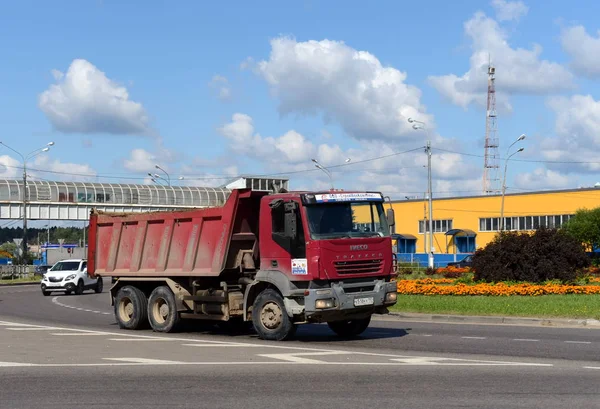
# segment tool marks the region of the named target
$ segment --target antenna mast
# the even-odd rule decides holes
[[[489,61],[488,66],[488,81],[487,104],[486,123],[485,146],[484,164],[483,187],[484,194],[500,194],[498,172],[499,168],[498,161],[498,151],[499,143],[497,133],[497,119],[496,102],[495,79],[495,68]]]

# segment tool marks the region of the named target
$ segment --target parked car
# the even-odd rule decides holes
[[[68,295],[72,293],[80,295],[86,290],[93,290],[97,293],[101,293],[103,289],[103,282],[101,277],[90,277],[87,271],[87,260],[83,259],[71,259],[60,261],[53,265],[44,275],[41,284],[41,289],[44,296],[48,296],[53,292],[63,292]]]
[[[472,265],[472,255],[467,256],[461,260],[456,262],[449,262],[448,261],[447,266],[459,267],[457,268],[471,267]]]

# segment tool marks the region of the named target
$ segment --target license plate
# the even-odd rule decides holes
[[[374,300],[373,297],[365,297],[363,298],[358,298],[354,299],[354,306],[365,306],[372,305],[374,304]]]

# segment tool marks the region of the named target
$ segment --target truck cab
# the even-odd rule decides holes
[[[248,290],[247,300],[254,300],[253,310],[255,327],[263,337],[270,338],[288,337],[285,328],[290,327],[293,333],[294,322],[327,322],[333,331],[341,335],[356,335],[367,329],[372,313],[386,313],[389,306],[395,304],[397,295],[394,271],[390,226],[394,224],[393,212],[386,216],[383,195],[377,192],[351,192],[334,191],[318,193],[290,193],[264,196],[261,201],[260,218],[260,268]],[[270,300],[254,299],[253,294],[274,285],[281,294],[281,300],[271,294]],[[269,303],[275,304],[282,301],[287,314],[281,314],[277,319],[275,313],[267,314],[264,310]]]

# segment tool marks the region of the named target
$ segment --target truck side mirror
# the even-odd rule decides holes
[[[391,227],[395,225],[395,217],[394,210],[391,208],[387,210],[387,215],[386,213],[387,219],[387,223],[389,227]]]

